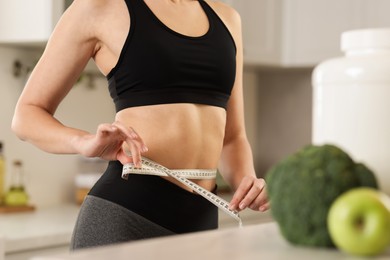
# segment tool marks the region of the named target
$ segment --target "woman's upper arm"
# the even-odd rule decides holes
[[[44,52],[31,74],[29,79],[18,102],[18,106],[31,105],[39,107],[47,111],[48,113],[53,114],[61,101],[69,91],[78,78],[88,61],[94,54],[97,40],[94,36],[94,31],[91,14],[93,10],[88,10],[89,0],[76,0],[68,9],[61,18],[53,32],[48,42]]]
[[[225,134],[225,143],[238,137],[246,137],[245,130],[244,114],[243,93],[243,47],[242,43],[241,20],[240,16],[237,11],[230,7],[225,4],[218,2],[216,5],[216,10],[219,15],[229,30],[235,42],[237,51],[236,58],[236,72],[234,85],[231,94],[228,104],[227,109],[227,118]]]

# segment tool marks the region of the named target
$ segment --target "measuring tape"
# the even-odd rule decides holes
[[[122,178],[127,180],[129,174],[144,174],[162,176],[167,176],[172,177],[199,194],[212,203],[224,212],[239,222],[239,226],[242,226],[242,221],[237,211],[229,209],[229,203],[220,197],[214,194],[188,179],[212,179],[216,177],[216,170],[189,170],[185,169],[175,170],[171,170],[165,167],[146,158],[142,158],[142,168],[138,168],[134,167],[134,164],[130,163],[123,166],[122,174]]]

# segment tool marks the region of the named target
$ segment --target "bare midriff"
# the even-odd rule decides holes
[[[141,154],[146,157],[170,169],[216,169],[217,167],[223,143],[226,118],[226,113],[225,109],[213,106],[194,104],[178,103],[180,104],[169,104],[134,107],[125,109],[118,112],[115,119],[128,127],[132,127],[141,137],[148,148],[148,152]],[[213,190],[215,186],[215,180],[204,179],[200,180],[191,180],[208,190]],[[184,185],[169,177],[163,177],[172,182],[188,190]],[[130,150],[124,146],[126,151]]]

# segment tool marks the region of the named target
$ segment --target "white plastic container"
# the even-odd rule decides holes
[[[313,144],[331,143],[339,146],[351,155],[353,159],[364,163],[375,172],[379,182],[380,188],[390,195],[390,28],[376,28],[343,32],[341,39],[341,48],[345,55],[342,57],[328,60],[320,64],[314,69],[312,77],[313,91],[313,117],[312,140]]]

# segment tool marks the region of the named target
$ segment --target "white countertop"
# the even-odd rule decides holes
[[[80,207],[75,204],[66,204],[43,208],[39,208],[32,212],[0,214],[0,260],[6,255],[17,253],[23,251],[34,250],[46,248],[52,248],[61,246],[65,249],[69,244],[74,226]],[[244,224],[255,224],[272,221],[270,213],[261,213],[247,210],[241,213]],[[220,229],[238,226],[237,221],[220,211],[219,215]],[[231,195],[225,195],[229,197]]]
[[[74,226],[80,207],[75,204],[65,204],[44,208],[38,208],[34,211],[30,212],[0,214],[0,255],[40,248],[44,248],[60,246],[69,244]],[[254,224],[272,221],[270,213],[262,213],[246,210],[241,215],[244,223]],[[220,229],[238,226],[237,221],[222,212],[219,212]],[[231,195],[225,195],[229,197]]]
[[[4,249],[6,254],[19,251],[39,248],[57,246],[69,244],[72,232],[77,216],[79,209],[78,205],[70,204],[41,209],[39,208],[32,212],[0,214],[0,237],[2,237],[4,242]]]
[[[117,260],[138,259],[142,260],[149,259],[167,260],[182,259],[211,259],[216,260],[237,259],[241,260],[278,259],[298,259],[303,260],[307,259],[326,260],[349,259],[347,260],[360,259],[342,253],[335,249],[330,249],[310,248],[293,246],[287,243],[281,236],[275,223],[271,223],[251,225],[245,226],[241,228],[236,227],[204,232],[153,239],[91,249],[80,250],[78,252],[50,257],[36,257],[32,260],[82,260],[87,259],[102,260],[113,259]],[[385,254],[373,259],[390,259],[390,249]]]

